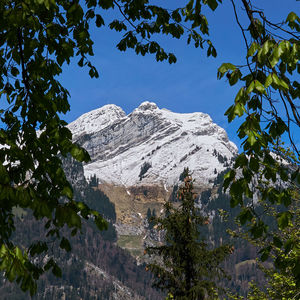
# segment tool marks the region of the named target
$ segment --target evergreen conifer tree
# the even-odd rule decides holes
[[[216,296],[217,287],[216,280],[219,276],[227,276],[219,265],[231,251],[230,246],[224,246],[214,249],[210,249],[209,245],[200,235],[201,226],[206,226],[209,222],[208,218],[201,215],[199,207],[197,207],[195,202],[196,196],[193,190],[193,182],[188,169],[185,169],[184,182],[178,192],[179,207],[177,208],[169,201],[164,204],[165,213],[165,217],[156,217],[154,220],[159,231],[163,231],[164,235],[164,241],[163,245],[148,247],[146,253],[153,258],[153,262],[146,267],[151,270],[155,277],[153,286],[168,292],[169,298],[179,300],[205,299]]]

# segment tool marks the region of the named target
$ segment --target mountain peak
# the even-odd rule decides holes
[[[144,111],[150,110],[151,111],[156,110],[158,109],[158,105],[157,107],[156,103],[147,101],[145,101],[141,103],[137,109],[137,110]]]
[[[99,108],[86,113],[82,115],[77,119],[69,124],[68,128],[72,131],[73,139],[79,138],[77,137],[84,134],[90,134],[98,131],[111,124],[115,121],[126,116],[126,115],[122,108],[116,105],[112,104],[108,104]]]

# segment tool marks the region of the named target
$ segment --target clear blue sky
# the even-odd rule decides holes
[[[154,55],[138,56],[131,50],[122,53],[116,49],[116,45],[123,35],[114,32],[107,28],[92,29],[92,37],[95,42],[94,48],[95,56],[90,59],[100,72],[99,79],[90,79],[88,75],[88,69],[77,67],[75,63],[65,67],[62,79],[63,84],[70,92],[71,96],[70,100],[71,110],[64,118],[67,122],[71,122],[84,113],[110,103],[121,106],[128,114],[141,103],[146,100],[156,102],[160,108],[166,108],[176,112],[193,112],[197,111],[208,113],[216,123],[226,129],[230,139],[239,146],[240,142],[236,135],[239,122],[227,123],[224,113],[233,102],[238,86],[230,87],[226,80],[217,80],[217,69],[223,62],[244,63],[245,47],[241,33],[234,19],[232,6],[229,0],[224,0],[214,13],[208,12],[207,16],[210,26],[211,39],[216,47],[218,54],[217,58],[206,58],[206,51],[196,49],[191,45],[187,46],[186,39],[179,40],[168,38],[156,38],[167,51],[174,52],[178,59],[177,63],[170,65],[166,62],[156,62]],[[264,7],[266,16],[270,16],[273,21],[281,21],[291,11],[299,11],[300,3],[293,0],[266,0],[257,2],[259,7]],[[163,3],[183,5],[184,1],[167,0]],[[106,23],[117,15],[109,13],[106,17]],[[241,7],[240,2],[236,0],[237,8]]]

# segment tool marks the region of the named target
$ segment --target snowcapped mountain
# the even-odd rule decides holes
[[[206,184],[229,165],[237,152],[237,147],[228,138],[224,129],[213,123],[209,115],[200,112],[183,114],[172,112],[166,109],[159,109],[155,103],[149,102],[144,102],[128,115],[119,107],[115,105],[106,105],[83,115],[68,125],[73,134],[73,139],[86,149],[90,154],[92,161],[84,166],[84,173],[87,178],[95,174],[103,182],[126,186],[152,184],[163,184],[166,188],[174,184],[185,167],[189,167],[197,181]]]
[[[69,124],[68,126],[72,133],[74,139],[76,140],[78,136],[85,134],[91,134],[101,130],[111,124],[115,121],[126,116],[125,112],[119,107],[115,105],[110,104],[84,114],[75,121]]]

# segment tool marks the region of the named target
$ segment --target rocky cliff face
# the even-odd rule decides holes
[[[84,171],[86,178],[95,174],[101,180],[99,181],[128,187],[138,185],[158,184],[163,185],[166,189],[174,184],[185,167],[189,167],[194,177],[200,183],[207,184],[229,165],[237,152],[237,148],[228,138],[224,129],[213,123],[209,115],[202,113],[193,113],[185,114],[175,113],[165,109],[159,109],[155,103],[145,102],[127,116],[120,107],[113,105],[107,105],[101,108],[85,114],[70,124],[69,127],[73,134],[73,138],[90,153],[92,161],[84,166]]]

